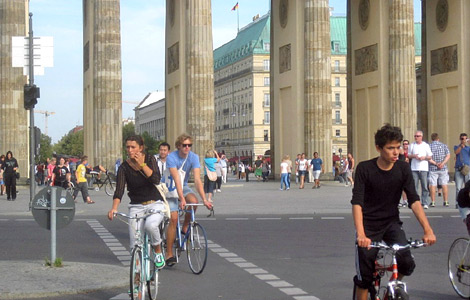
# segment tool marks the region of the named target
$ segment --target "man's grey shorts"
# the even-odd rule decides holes
[[[170,208],[170,212],[177,211],[178,211],[179,198],[167,198],[167,202],[168,202]],[[193,190],[189,187],[190,186],[185,185],[183,187],[183,194],[185,198],[188,194],[194,194]]]
[[[439,183],[442,185],[447,185],[449,181],[449,179],[448,170],[440,170],[438,171],[429,171],[428,176],[428,181],[429,185],[433,186],[437,186],[438,180],[439,178]]]

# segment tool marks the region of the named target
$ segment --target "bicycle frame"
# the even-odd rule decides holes
[[[178,216],[177,227],[177,238],[176,242],[178,247],[184,251],[185,249],[185,244],[188,239],[192,238],[191,234],[190,236],[192,226],[190,225],[194,224],[195,220],[195,207],[198,206],[203,206],[203,204],[202,204],[196,203],[198,204],[186,204],[186,208],[182,209],[178,209],[178,215],[180,212],[184,215],[187,213],[191,213],[191,216],[189,224],[188,229],[182,238],[181,228],[182,229],[180,218]],[[178,256],[177,259],[178,261]]]

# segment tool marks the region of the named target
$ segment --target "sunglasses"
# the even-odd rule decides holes
[[[462,137],[462,138],[459,139],[461,140],[466,140],[467,138],[466,137]]]
[[[192,144],[182,144],[182,147],[187,148],[193,147],[192,146]]]

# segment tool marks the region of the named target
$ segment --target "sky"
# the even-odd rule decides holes
[[[55,112],[47,118],[47,132],[54,144],[76,126],[83,124],[83,53],[82,0],[30,0],[30,11],[33,15],[33,36],[52,36],[54,40],[54,67],[45,69],[44,76],[35,76],[35,84],[40,87],[41,96],[35,108],[44,111]],[[165,28],[165,0],[121,0],[121,48],[122,70],[122,97],[124,101],[139,102],[150,92],[164,90]],[[237,13],[230,9],[239,2],[239,18],[240,28],[250,23],[254,15],[265,15],[269,11],[270,0],[212,0],[213,47],[216,48],[235,38],[237,33]],[[334,8],[333,15],[346,16],[346,0],[330,0],[330,7]],[[134,117],[133,109],[137,104],[122,103],[123,118]],[[35,124],[45,134],[45,114],[35,113]],[[415,4],[415,20],[420,20],[420,0],[413,0]]]

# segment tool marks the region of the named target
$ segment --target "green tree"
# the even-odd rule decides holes
[[[141,135],[143,139],[145,144],[146,152],[149,154],[154,155],[158,153],[158,150],[159,142],[151,136],[150,135],[148,132],[145,132]]]
[[[40,145],[39,155],[36,156],[36,163],[40,162],[45,162],[47,158],[51,158],[53,153],[52,146],[51,137],[48,136],[44,134],[41,134]]]
[[[83,130],[74,133],[70,132],[66,135],[53,146],[53,150],[58,154],[61,154],[73,156],[82,156],[84,149],[84,145]]]

